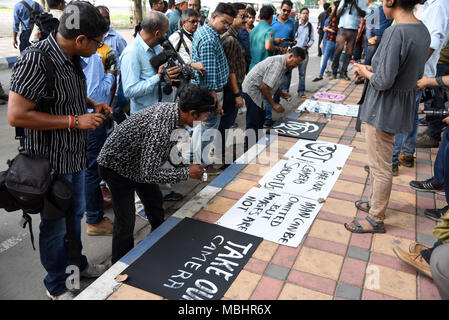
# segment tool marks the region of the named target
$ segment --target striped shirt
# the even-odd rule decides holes
[[[36,46],[48,54],[53,63],[55,75],[54,79],[55,93],[54,91],[55,103],[49,113],[55,115],[81,115],[87,113],[87,98],[85,77],[80,65],[80,57],[72,57],[73,66],[66,55],[62,52],[52,34],[45,40],[38,42]],[[39,130],[25,129],[25,149],[32,154],[47,155],[53,168],[60,174],[66,174],[78,172],[84,169],[86,164],[87,130],[71,130],[70,133],[67,129],[43,131]],[[11,79],[11,86],[10,90],[24,97],[37,103],[41,97],[46,96],[46,67],[44,58],[40,53],[34,52],[19,57],[13,68]],[[41,107],[37,106],[35,110],[42,111]]]
[[[238,34],[236,30],[231,26],[227,32],[221,36],[222,41],[222,45],[224,50],[227,57],[229,68],[229,72],[235,74],[238,83],[242,83],[245,77],[246,71],[246,63],[238,38]]]
[[[192,47],[192,62],[201,62],[206,70],[206,74],[202,77],[196,70],[197,79],[200,79],[200,84],[201,84],[210,90],[220,90],[226,85],[229,75],[229,69],[227,59],[220,40],[218,32],[209,25],[206,24],[195,32]],[[193,80],[192,82],[199,84],[197,80]]]

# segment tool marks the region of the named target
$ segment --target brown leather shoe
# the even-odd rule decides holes
[[[423,250],[426,250],[430,248],[430,247],[424,245],[416,242],[414,242],[410,244],[409,249],[409,253],[412,254],[421,254],[419,253]]]
[[[399,153],[399,157],[398,157],[400,165],[407,167],[413,167],[414,165],[414,159],[413,155],[411,156],[406,156],[405,154],[401,153]]]
[[[113,233],[113,223],[109,218],[105,217],[104,217],[102,221],[98,223],[94,224],[87,224],[87,235],[92,236],[99,236],[112,235]]]
[[[430,266],[424,259],[421,255],[419,252],[419,254],[415,253],[408,253],[404,251],[400,248],[396,246],[393,250],[397,256],[402,261],[430,278],[432,278],[431,269],[430,271]]]

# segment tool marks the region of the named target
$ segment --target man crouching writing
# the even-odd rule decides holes
[[[163,163],[169,160],[170,153],[177,141],[170,141],[171,132],[187,125],[192,127],[194,121],[202,121],[208,116],[209,112],[214,112],[216,107],[214,98],[206,88],[191,84],[186,84],[179,93],[179,102],[171,103],[167,102],[159,103],[152,107],[144,109],[124,121],[108,138],[98,158],[100,176],[108,183],[113,199],[113,209],[115,217],[113,234],[112,253],[112,263],[116,262],[135,246],[133,235],[135,220],[134,192],[136,192],[142,201],[151,226],[153,230],[163,223],[164,219],[163,199],[158,184],[167,183],[176,183],[189,178],[201,180],[205,170],[202,165],[194,164],[167,169],[162,168]]]

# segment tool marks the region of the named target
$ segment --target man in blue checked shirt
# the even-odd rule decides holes
[[[26,49],[30,44],[29,40],[32,31],[34,27],[33,19],[31,19],[32,13],[35,11],[43,13],[44,9],[36,2],[32,0],[25,0],[19,2],[15,4],[14,8],[13,29],[13,45],[16,50],[18,45],[17,40],[17,36],[19,32],[19,26],[21,30],[19,39],[20,41],[19,48],[20,52]]]
[[[208,175],[216,175],[221,172],[213,168],[209,159],[209,154],[216,138],[215,134],[219,126],[221,116],[223,113],[222,109],[223,99],[223,88],[227,83],[229,75],[229,69],[227,59],[221,43],[219,35],[225,33],[231,26],[236,15],[235,11],[231,4],[223,3],[219,3],[208,24],[206,24],[195,33],[192,48],[192,62],[201,62],[207,71],[202,75],[197,72],[197,80],[193,81],[207,87],[218,103],[218,107],[216,113],[211,112],[205,121],[195,127],[192,137],[194,152],[194,162],[199,162],[208,167]],[[215,156],[221,155],[222,149],[218,147],[215,151]],[[199,148],[201,143],[201,149]]]
[[[85,175],[85,195],[87,234],[92,236],[107,235],[112,235],[113,229],[113,224],[109,219],[104,217],[103,204],[103,196],[100,185],[101,179],[98,173],[98,169],[97,158],[106,140],[107,136],[105,121],[95,130],[88,130],[87,163],[87,167]],[[115,84],[116,69],[104,71],[102,60],[100,54],[95,54],[88,58],[82,58],[81,65],[86,78],[87,90],[87,96],[97,102],[109,104],[111,100],[111,90]]]
[[[157,70],[151,65],[150,60],[152,57],[162,52],[162,48],[158,43],[158,38],[166,36],[169,24],[167,17],[163,13],[156,11],[151,11],[141,23],[142,30],[136,36],[135,40],[127,46],[120,57],[121,77],[124,93],[126,98],[130,99],[131,106],[130,111],[131,115],[143,109],[154,105],[159,102],[159,93],[161,93],[161,102],[173,102],[174,97],[173,92],[167,95],[163,91],[163,85],[160,80],[160,74],[162,66]],[[179,67],[166,68],[167,74],[173,81],[179,76]]]

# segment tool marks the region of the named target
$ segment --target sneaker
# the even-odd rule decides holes
[[[399,153],[399,161],[400,165],[407,167],[411,167],[410,168],[414,166],[414,159],[413,155],[411,156],[406,156],[405,154],[401,153]]]
[[[112,207],[112,198],[111,193],[107,186],[105,185],[101,187],[101,189],[102,193],[104,202],[104,209],[108,209],[108,208]]]
[[[409,249],[409,253],[412,254],[420,254],[421,252],[421,251],[429,249],[430,247],[424,245],[416,242],[414,242],[410,244]]]
[[[416,148],[438,148],[440,143],[439,141],[431,138],[427,135],[422,135],[417,141]]]
[[[435,221],[440,222],[443,215],[445,215],[449,208],[449,206],[446,206],[441,209],[427,209],[424,211],[424,215],[428,218]]]
[[[215,167],[211,165],[207,167],[206,172],[208,176],[217,176],[221,174],[222,172],[223,171],[218,168],[215,168]]]
[[[417,191],[428,192],[438,192],[438,193],[444,190],[444,184],[441,184],[436,182],[434,177],[431,178],[424,181],[418,181],[414,180],[410,181],[409,185],[415,190]]]
[[[393,250],[398,258],[405,263],[414,268],[418,271],[422,273],[430,278],[432,278],[431,269],[430,271],[430,266],[424,259],[420,253],[415,253],[411,254],[404,251],[400,248],[396,246]]]
[[[398,176],[399,174],[399,165],[397,164],[393,164],[392,167],[393,176]]]
[[[113,223],[109,218],[105,217],[104,217],[102,221],[98,223],[92,224],[87,224],[87,235],[92,236],[99,236],[112,235],[113,233]]]
[[[264,123],[264,128],[271,128],[275,122],[276,121],[270,120],[266,120]]]
[[[323,80],[323,77],[317,77],[312,80],[314,82],[315,82]]]
[[[47,289],[46,291],[46,295],[52,300],[72,300],[76,297],[75,296],[71,291],[67,291],[64,293],[60,295],[56,296],[51,295]]]
[[[183,195],[174,191],[171,191],[170,193],[164,196],[164,201],[178,201],[182,199],[183,197]]]
[[[100,277],[106,270],[106,266],[104,265],[99,265],[89,265],[87,269],[80,274],[80,277],[85,278],[95,278]]]

